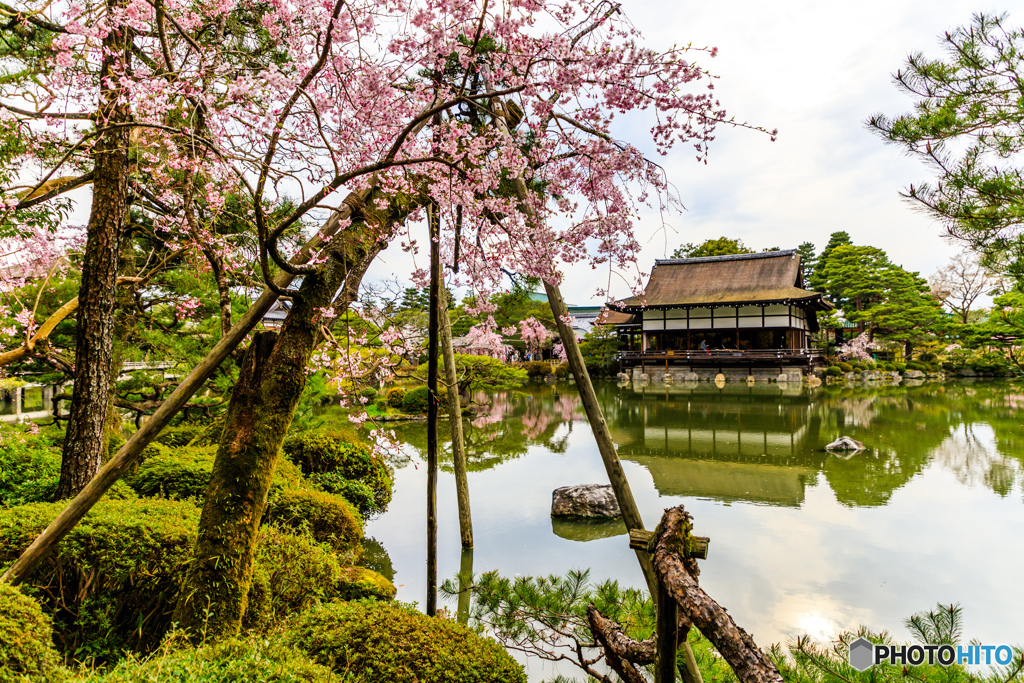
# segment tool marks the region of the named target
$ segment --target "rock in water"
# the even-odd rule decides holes
[[[866,447],[862,443],[847,436],[843,436],[825,447],[826,450],[858,451],[863,449]]]
[[[551,516],[556,517],[609,518],[619,517],[621,512],[611,485],[605,485],[590,484],[557,488],[553,493]]]

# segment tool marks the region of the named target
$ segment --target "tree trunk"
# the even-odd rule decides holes
[[[472,549],[473,545],[472,523],[468,481],[466,452],[464,440],[458,379],[452,342],[451,325],[448,309],[450,303],[447,293],[443,291],[441,303],[439,307],[439,325],[440,347],[443,354],[449,418],[458,508],[461,543],[464,550]]]
[[[188,401],[261,320],[279,296],[268,287],[232,327],[227,336],[221,338],[180,384],[118,452],[30,545],[0,579],[15,585],[23,582],[52,550],[77,524],[124,472],[138,461],[143,451],[173,417]],[[337,235],[344,221],[355,215],[372,195],[370,189],[348,195],[340,208],[330,216],[321,229],[292,259],[293,264],[305,264]],[[277,287],[285,289],[294,277],[283,271],[274,281]]]
[[[305,278],[279,334],[263,333],[257,336],[245,357],[240,378],[229,403],[227,417],[206,494],[194,559],[188,570],[175,610],[174,620],[195,639],[214,640],[238,634],[247,604],[256,536],[279,453],[306,382],[306,367],[321,337],[322,310],[334,304],[335,320],[355,300],[363,274],[385,244],[374,239],[358,239],[371,229],[355,223],[348,229],[349,240],[337,239],[329,248],[329,257],[319,270]]]
[[[98,137],[92,152],[94,167],[93,196],[81,273],[81,283],[78,298],[74,386],[62,456],[61,472],[56,495],[57,499],[72,497],[81,491],[100,469],[104,454],[104,428],[106,424],[112,384],[111,367],[114,322],[113,316],[121,241],[128,205],[128,126],[104,130]],[[124,26],[112,30],[103,40],[104,56],[100,74],[100,104],[98,126],[127,123],[130,119],[130,109],[117,81],[116,68],[128,62],[130,38]],[[107,0],[107,14],[111,15],[121,10],[121,0]]]
[[[698,585],[697,578],[699,571],[695,560],[681,550],[687,548],[692,522],[682,505],[665,511],[662,521],[656,532],[654,562],[659,580],[678,605],[682,613],[715,647],[732,668],[741,683],[782,683],[782,676],[764,653],[747,633],[735,623],[730,615]]]

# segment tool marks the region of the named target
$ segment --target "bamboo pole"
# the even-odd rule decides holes
[[[246,337],[259,322],[279,296],[268,287],[231,329],[214,346],[142,426],[100,470],[97,474],[32,543],[3,575],[0,580],[16,585],[24,581],[48,554],[81,519],[126,470],[138,460],[143,450],[158,435],[160,431],[200,388],[222,362]],[[349,195],[342,207],[329,218],[321,229],[290,261],[294,264],[304,264],[337,233],[342,222],[351,216],[353,205],[357,205],[370,194],[365,189],[356,200],[354,195]],[[282,289],[288,286],[294,277],[283,271],[273,282]]]
[[[427,616],[435,616],[437,606],[437,510],[438,442],[438,345],[440,265],[439,260],[439,218],[437,204],[432,202],[429,206],[428,221],[430,244],[429,328],[428,367],[428,414],[427,455],[428,459],[427,476],[427,589],[426,610]]]
[[[456,486],[461,544],[463,549],[467,550],[473,548],[473,534],[467,468],[467,458],[464,440],[457,372],[452,341],[451,326],[448,310],[450,303],[446,290],[439,293],[442,299],[439,309],[439,327],[440,347],[443,354],[447,400]]]

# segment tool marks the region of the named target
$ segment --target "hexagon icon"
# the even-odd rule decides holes
[[[862,636],[851,643],[849,649],[849,665],[858,671],[864,671],[874,665],[874,645]]]

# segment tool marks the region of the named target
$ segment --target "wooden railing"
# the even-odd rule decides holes
[[[824,357],[824,351],[820,349],[755,349],[747,350],[725,349],[710,349],[704,350],[632,351],[625,352],[620,355],[620,360],[642,362],[655,362],[678,361],[690,362],[711,360],[758,361],[801,361],[810,362]]]

